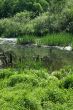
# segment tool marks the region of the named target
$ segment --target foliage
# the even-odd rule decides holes
[[[63,83],[62,83],[64,88],[68,89],[69,88],[73,88],[73,73],[72,75],[68,75],[65,79],[64,77]]]
[[[40,38],[39,41],[40,46],[41,44],[53,46],[64,46],[72,44],[73,39],[72,41],[72,35],[68,33],[52,33],[54,34],[49,34],[44,37]]]
[[[10,0],[3,0],[5,1],[0,0],[0,31],[1,38],[4,34],[5,37],[17,37],[18,35],[33,34],[42,36],[48,33],[64,32],[66,32],[73,33],[73,2],[72,0],[68,1],[69,0],[59,0],[61,1],[53,0],[50,1],[46,0],[35,0],[37,1],[31,0],[33,1],[27,0],[14,0],[8,1]],[[15,30],[14,28],[15,26]]]
[[[9,17],[14,15],[15,13],[26,10],[29,11],[35,12],[36,14],[37,16],[37,14],[43,12],[41,11],[45,11],[45,8],[47,11],[48,6],[48,2],[45,0],[43,0],[43,2],[40,0],[39,1],[37,0],[36,1],[32,0],[33,1],[27,0],[29,1],[25,0],[26,1],[22,0],[15,0],[17,1],[13,0],[9,1],[10,0],[3,0],[5,1],[0,0],[0,17]]]
[[[64,46],[64,47],[69,45],[73,46],[73,39],[72,34],[63,32],[64,33],[57,33],[49,34],[39,37],[40,36],[30,35],[26,35],[18,36],[18,37],[17,43],[20,44],[24,44],[22,45],[29,44],[37,44],[37,46],[47,45],[52,46]]]
[[[36,63],[35,64],[34,59],[31,63],[30,60],[23,63],[20,58],[21,63],[19,62],[15,62],[18,63],[17,68],[0,69],[0,110],[73,110],[73,68],[69,67],[68,68],[64,67],[65,68],[55,71],[54,70],[51,74],[50,68],[50,66],[48,71],[47,71],[40,62],[36,61]],[[73,0],[0,0],[0,36],[4,38],[5,37],[18,37],[18,44],[30,44],[34,43],[38,45],[39,46],[44,44],[45,45],[50,45],[64,46],[73,44]],[[60,59],[58,65],[60,65],[61,64]],[[27,63],[29,63],[29,64],[27,68]],[[25,60],[25,58],[22,59]]]
[[[26,69],[18,71],[17,69],[8,69],[0,70],[0,74],[5,74],[5,76],[2,76],[3,79],[0,80],[0,110],[10,110],[12,109],[17,110],[21,109],[19,110],[49,110],[47,109],[53,110],[57,110],[55,109],[62,110],[72,110],[73,104],[72,106],[73,100],[73,92],[72,85],[73,79],[72,81],[73,75],[68,73],[72,71],[71,67],[69,68],[61,69],[60,72],[68,72],[64,77],[64,78],[59,79],[52,75],[55,75],[53,74],[48,74],[48,72],[44,69],[37,70],[33,69],[28,70]],[[62,88],[64,87],[67,87],[67,89]],[[64,86],[62,87],[58,86],[60,85]]]
[[[5,19],[3,20],[1,20],[0,23],[0,35],[3,37],[14,37],[17,36],[20,32],[21,34],[21,30],[20,23],[16,23],[11,21],[12,20]]]
[[[0,70],[0,79],[9,78],[9,76],[11,76],[13,74],[11,70],[12,69],[6,69],[4,70]]]
[[[26,35],[28,36],[23,36],[21,37],[23,38],[19,37],[17,43],[20,44],[24,45],[28,44],[32,44],[35,43],[35,39],[34,36],[30,36]]]
[[[32,12],[25,11],[23,12],[18,13],[12,18],[10,19],[13,20],[15,22],[24,23],[24,24],[29,22],[32,18],[33,16]]]

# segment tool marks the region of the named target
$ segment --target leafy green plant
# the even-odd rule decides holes
[[[2,77],[4,78],[0,80],[0,109],[7,110],[13,109],[16,110],[29,110],[27,109],[34,110],[49,110],[47,109],[54,110],[58,109],[61,110],[67,110],[72,108],[73,96],[72,84],[73,80],[72,81],[73,75],[71,74],[64,76],[64,78],[59,80],[54,76],[53,76],[46,71],[48,70],[42,69],[37,70],[35,69],[25,69],[20,71],[16,69],[4,69],[3,71],[5,72],[6,76]],[[70,69],[72,68],[65,68],[68,73],[70,73]],[[63,88],[65,87],[64,86],[69,88],[67,90]],[[64,69],[62,70],[59,71],[61,72],[65,72]],[[59,84],[63,85],[62,86],[62,88],[59,87]],[[0,70],[0,73],[2,73],[2,70]],[[8,77],[7,75],[8,73]]]
[[[66,101],[65,100],[63,96],[65,95],[61,92],[56,90],[49,90],[47,96],[44,98],[46,98],[45,101],[48,101],[49,100],[55,103],[59,103],[58,102],[62,104]]]
[[[15,73],[12,73],[11,69],[6,69],[4,70],[0,70],[0,79],[8,78],[13,74]]]
[[[67,89],[69,88],[73,88],[73,74],[71,75],[69,75],[65,78],[64,79],[62,83],[63,87]]]

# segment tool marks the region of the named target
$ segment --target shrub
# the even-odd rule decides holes
[[[10,87],[16,86],[14,85],[23,81],[23,77],[20,75],[14,75],[9,78],[8,86],[12,86]]]
[[[48,89],[48,90],[45,95],[42,99],[41,102],[43,107],[44,102],[48,103],[46,102],[51,101],[52,103],[59,104],[57,103],[61,104],[65,103],[67,100],[65,96],[65,95],[64,91],[61,91],[61,90],[57,88],[53,89],[55,88],[52,88]]]
[[[53,73],[51,74],[55,76],[59,79],[62,79],[68,75],[72,74],[73,68],[68,66],[69,67],[65,67],[61,69],[58,71],[51,72]]]
[[[60,79],[64,77],[65,76],[65,72],[64,74],[62,73],[60,72],[62,71],[56,71],[51,74],[55,76],[59,79]]]
[[[22,83],[22,82],[26,84],[28,84],[28,83],[33,86],[37,86],[38,84],[38,78],[37,80],[35,76],[32,76],[28,75],[30,76],[23,74],[19,74],[17,75],[13,75],[9,78],[8,85],[9,86],[13,87],[14,86],[17,84]]]
[[[9,78],[9,76],[12,76],[10,75],[15,74],[10,70],[12,69],[3,69],[5,70],[0,70],[0,79]]]
[[[43,10],[43,9],[40,3],[34,3],[33,6],[33,11],[37,13],[38,16],[40,12],[41,13]]]
[[[12,69],[8,71],[11,71],[13,74],[12,73],[10,77],[5,77],[5,78],[0,80],[0,109],[6,110],[10,110],[12,109],[17,110],[21,109],[19,110],[70,110],[68,109],[72,110],[73,106],[73,90],[71,89],[65,90],[67,89],[62,88],[59,88],[60,79],[59,81],[55,76],[49,75],[46,70],[41,70],[29,69],[31,70],[25,69],[17,72],[17,69]],[[64,82],[66,79],[68,77],[73,77],[72,73],[71,76],[69,75],[61,80],[62,81]],[[70,68],[66,70],[69,74],[70,69]],[[8,70],[9,69],[5,69],[6,73]],[[60,70],[63,72],[64,72],[64,70]],[[2,70],[0,70],[0,71],[4,71]],[[8,83],[8,87],[7,85]]]
[[[44,101],[45,102],[50,101],[56,104],[57,103],[63,104],[66,100],[65,98],[65,94],[61,91],[58,89],[49,89],[46,94],[45,97],[42,98],[42,105]]]
[[[0,27],[1,33],[0,33],[2,37],[14,37],[22,33],[21,30],[22,30],[21,27],[20,23],[17,23],[13,22],[9,19],[3,19],[5,20],[0,20]]]
[[[30,21],[32,17],[32,13],[27,11],[25,11],[23,12],[18,13],[13,17],[12,18],[11,17],[12,21],[22,23],[24,24],[29,22]]]
[[[73,74],[68,75],[65,79],[64,77],[64,79],[61,84],[62,84],[63,87],[67,89],[72,88],[73,88]]]
[[[68,32],[73,33],[73,1],[71,0],[67,2],[66,6],[63,11],[62,14],[63,17],[64,15],[65,21],[64,19],[63,25],[64,29]]]
[[[38,110],[37,105],[36,103],[35,105],[35,102],[28,98],[26,98],[24,97],[20,102],[20,104],[21,106],[26,108],[28,110]]]
[[[34,26],[34,33],[37,35],[43,35],[47,33],[48,33],[48,24],[47,26],[48,22],[47,20],[48,18],[48,13],[45,13],[40,16],[34,19],[32,23]]]

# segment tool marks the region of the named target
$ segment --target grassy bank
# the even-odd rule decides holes
[[[32,44],[43,45],[56,46],[64,46],[73,45],[73,35],[68,33],[52,33],[54,34],[49,34],[45,36],[37,37],[39,36],[33,36],[35,35],[29,36],[30,35],[23,36],[18,38],[18,44],[25,44],[23,45],[28,44]]]
[[[48,73],[45,69],[36,70],[32,69],[28,70],[26,69],[22,71],[23,70],[18,71],[13,69],[8,69],[0,70],[0,110],[72,110],[73,108],[73,74],[73,69],[69,68],[64,68],[58,71],[54,71],[53,73],[49,74]]]

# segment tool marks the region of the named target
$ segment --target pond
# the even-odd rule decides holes
[[[41,62],[41,64],[45,67],[51,69],[49,70],[53,70],[60,69],[62,67],[68,65],[66,66],[70,65],[73,66],[73,51],[62,50],[58,48],[51,46],[45,46],[29,45],[19,45],[12,43],[14,44],[8,43],[3,43],[5,44],[0,44],[0,48],[5,52],[12,52],[10,53],[14,56],[13,59],[14,60],[13,63],[15,64],[19,64],[24,65],[25,63],[26,67],[31,67],[32,63]]]

